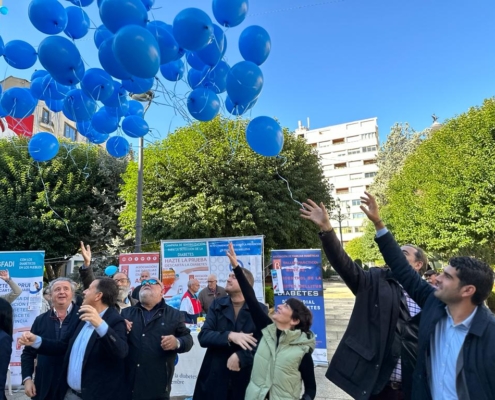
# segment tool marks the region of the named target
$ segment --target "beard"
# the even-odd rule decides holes
[[[119,287],[118,298],[119,301],[123,301],[127,297],[129,292],[129,288],[127,287]]]

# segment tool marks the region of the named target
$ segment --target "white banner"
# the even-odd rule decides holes
[[[140,286],[140,276],[141,272],[146,270],[150,272],[150,277],[154,277],[159,278],[159,253],[130,253],[128,254],[121,254],[119,257],[119,271],[123,272],[127,274],[131,283],[130,288],[131,293],[135,287]]]

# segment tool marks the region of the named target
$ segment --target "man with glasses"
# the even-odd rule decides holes
[[[202,290],[199,294],[198,299],[201,304],[202,308],[204,314],[207,314],[209,308],[213,301],[217,298],[227,296],[227,294],[224,287],[217,285],[217,279],[216,275],[212,274],[208,276],[208,286]]]
[[[118,272],[113,275],[113,279],[116,283],[119,289],[119,292],[117,298],[117,302],[116,307],[121,311],[126,308],[137,304],[138,302],[136,299],[132,298],[129,292],[130,286],[130,281],[128,277],[124,272]]]
[[[126,362],[126,381],[130,386],[127,391],[132,392],[132,400],[154,399],[159,400],[169,400],[177,353],[184,353],[189,351],[194,343],[189,330],[185,325],[183,313],[167,305],[162,297],[162,283],[156,278],[142,280],[139,295],[139,302],[136,306],[123,309],[121,314],[128,322],[128,336],[129,352]]]

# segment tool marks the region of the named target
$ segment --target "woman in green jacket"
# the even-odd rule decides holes
[[[311,355],[315,347],[315,336],[310,330],[312,322],[312,313],[299,299],[290,298],[283,304],[278,306],[272,318],[266,315],[256,299],[254,290],[239,267],[232,243],[230,243],[227,255],[234,269],[234,273],[254,321],[257,329],[261,331],[262,337],[256,351],[250,382],[246,391],[245,400],[313,400],[316,395],[316,384],[314,372],[314,365]],[[304,382],[304,392],[301,398],[302,384]]]

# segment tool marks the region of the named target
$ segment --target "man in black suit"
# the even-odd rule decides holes
[[[64,365],[57,398],[67,400],[112,400],[123,396],[122,385],[125,379],[123,359],[127,356],[128,350],[125,321],[114,307],[118,293],[118,287],[114,280],[107,278],[97,278],[91,284],[89,288],[84,291],[84,301],[79,310],[79,317],[81,321],[69,343],[41,338],[29,332],[23,335],[21,344],[37,347],[40,354],[58,354],[65,353]]]

